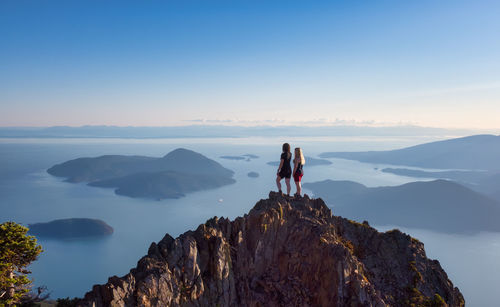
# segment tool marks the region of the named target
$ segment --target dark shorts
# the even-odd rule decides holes
[[[284,170],[280,171],[280,173],[278,174],[280,178],[285,178],[290,179],[291,177],[291,171],[285,171],[287,170],[283,171]]]
[[[293,177],[294,177],[294,181],[296,182],[300,182],[303,175],[304,174],[299,174],[296,172]]]

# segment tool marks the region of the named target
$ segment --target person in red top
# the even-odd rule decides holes
[[[305,159],[302,152],[301,148],[296,147],[294,151],[294,158],[293,160],[294,164],[293,175],[296,186],[297,191],[294,196],[301,196],[301,179],[303,175],[303,166],[305,163]]]

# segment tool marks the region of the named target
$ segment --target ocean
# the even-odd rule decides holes
[[[197,226],[213,216],[234,218],[248,212],[259,199],[267,197],[269,191],[276,190],[275,181],[276,167],[267,165],[268,161],[277,161],[281,152],[281,144],[286,141],[294,147],[301,146],[306,156],[317,157],[321,152],[338,151],[387,150],[448,138],[446,137],[383,137],[253,138],[120,139],[0,139],[0,222],[11,220],[25,225],[65,218],[82,217],[102,219],[114,228],[114,235],[100,239],[64,240],[38,239],[45,252],[30,267],[35,285],[45,285],[51,293],[51,298],[83,296],[94,284],[103,283],[112,275],[122,276],[128,272],[147,251],[150,243],[160,241],[167,232],[174,237]],[[80,157],[92,157],[107,154],[162,156],[179,147],[191,149],[217,161],[235,172],[236,183],[221,188],[193,193],[179,199],[155,200],[129,198],[115,195],[112,189],[90,187],[85,184],[72,184],[50,175],[45,171],[52,165]],[[467,306],[496,306],[495,291],[500,284],[500,264],[497,260],[500,253],[500,233],[483,233],[471,236],[443,234],[419,229],[398,228],[424,242],[428,256],[439,260],[452,281],[463,292]],[[334,163],[326,166],[305,167],[304,183],[327,179],[356,181],[371,187],[400,185],[408,182],[427,179],[406,177],[380,172],[386,166],[339,159],[328,159]],[[260,158],[249,160],[225,160],[219,156],[253,154]],[[260,173],[258,179],[246,176],[249,171]],[[395,227],[373,226],[384,231]]]

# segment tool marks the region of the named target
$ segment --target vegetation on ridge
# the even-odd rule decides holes
[[[42,247],[37,242],[36,238],[27,234],[28,228],[13,222],[0,223],[0,306],[13,306],[21,302],[25,298],[29,298],[28,294],[31,288],[32,281],[26,276],[31,273],[27,268],[28,265],[37,259],[38,255],[42,252]]]

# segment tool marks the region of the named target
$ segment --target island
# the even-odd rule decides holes
[[[246,160],[247,158],[243,156],[220,156],[221,159],[234,160]]]
[[[253,172],[249,172],[247,175],[248,177],[253,178],[257,178],[259,177],[259,173],[255,172],[251,171]]]
[[[495,199],[500,202],[500,172],[498,173],[491,174],[481,178],[476,182],[466,185],[470,188],[474,190],[484,194],[490,197]]]
[[[39,237],[57,239],[71,239],[89,237],[99,237],[111,235],[114,231],[113,228],[103,221],[98,219],[82,218],[70,218],[68,219],[60,219],[44,223],[29,224],[28,226],[30,234]]]
[[[250,159],[258,159],[259,157],[258,155],[252,154],[245,154],[242,156],[244,156]]]
[[[230,155],[220,156],[221,159],[234,160],[242,160],[251,161],[251,159],[255,159],[259,158],[259,156],[252,154],[245,154],[241,155]]]
[[[321,159],[309,157],[305,157],[306,162],[305,166],[315,166],[326,165],[330,165],[333,163],[330,161],[325,159]],[[267,162],[268,165],[275,166],[279,166],[280,161],[270,161],[272,162]]]
[[[169,198],[176,198],[183,197],[186,193],[216,188],[234,183],[233,176],[234,172],[224,167],[217,162],[191,150],[180,148],[174,150],[163,157],[159,158],[140,156],[109,155],[92,158],[79,158],[56,165],[48,169],[48,173],[55,176],[65,178],[69,182],[75,183],[80,182],[87,182],[89,186],[110,188],[114,188],[117,195],[154,199],[159,200]]]
[[[101,187],[116,188],[115,193],[119,195],[127,196],[135,198],[150,198],[158,200],[169,198],[179,198],[185,196],[186,193],[202,190],[212,189],[234,183],[234,179],[223,176],[217,175],[212,176],[203,174],[198,175],[194,174],[183,173],[172,171],[163,171],[165,172],[141,173],[133,174],[122,177],[102,180],[89,183],[90,186]]]
[[[427,168],[446,169],[477,170],[500,171],[500,136],[492,135],[474,135],[471,136],[428,143],[418,145],[401,149],[386,151],[348,152],[326,152],[319,155],[322,158],[340,158],[360,161],[363,162],[411,166]]]
[[[370,188],[356,182],[327,180],[323,181],[303,184],[304,188],[312,191],[315,195],[324,199],[333,209],[334,213],[359,221],[367,220],[374,225],[393,225],[431,230],[448,233],[477,233],[481,231],[500,232],[500,203],[493,199],[452,181],[442,180],[437,180],[426,182],[414,182],[398,186],[378,187]]]
[[[463,171],[459,170],[453,171],[430,171],[418,170],[403,168],[383,168],[382,172],[395,174],[396,175],[418,178],[429,178],[448,179],[453,180],[458,182],[471,183],[475,183],[492,173],[484,171]]]
[[[489,171],[463,171],[459,170],[453,171],[427,171],[399,168],[386,168],[381,171],[398,175],[419,178],[432,178],[449,179],[457,182],[473,190],[500,201],[500,172],[497,173]]]
[[[397,168],[384,168],[383,172],[404,176],[419,178],[434,178],[449,179],[496,200],[500,202],[500,136],[492,135],[474,135],[465,137],[427,143],[400,149],[385,151],[347,152],[326,152],[319,155],[323,158],[338,158],[356,160],[361,162],[397,165]],[[406,166],[426,168],[431,170],[413,170],[400,166]]]

